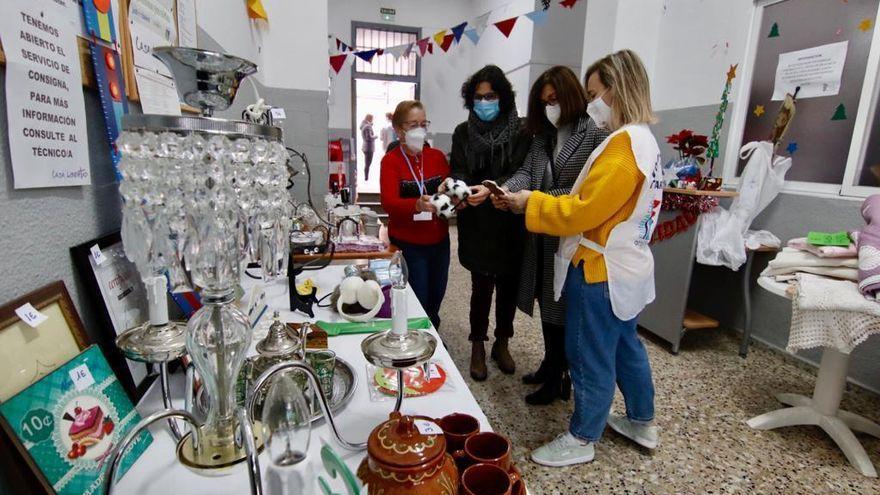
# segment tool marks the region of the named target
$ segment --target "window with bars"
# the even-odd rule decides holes
[[[415,51],[406,57],[401,57],[396,60],[392,54],[377,55],[368,63],[357,57],[355,71],[359,73],[398,76],[408,76],[413,77],[417,76],[417,63]],[[382,49],[417,42],[417,33],[374,28],[356,27],[355,32],[355,38],[356,50]]]

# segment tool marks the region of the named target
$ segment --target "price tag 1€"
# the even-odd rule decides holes
[[[83,364],[69,371],[70,378],[72,379],[74,386],[77,391],[81,391],[95,383],[95,381],[87,365]]]
[[[15,312],[21,320],[33,328],[37,328],[41,324],[49,318],[46,315],[41,313],[29,303],[27,303],[14,310]]]
[[[106,256],[104,256],[99,246],[96,244],[89,249],[95,262],[98,266],[102,265],[106,260]]]
[[[427,377],[428,381],[429,381],[440,378],[441,376],[437,366],[435,363],[430,363],[428,366],[428,375]]]
[[[421,435],[439,435],[443,434],[443,430],[435,423],[431,421],[425,420],[417,419],[413,421]]]

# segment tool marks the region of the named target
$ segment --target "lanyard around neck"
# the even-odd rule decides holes
[[[419,161],[420,169],[420,176],[417,176],[413,167],[407,155],[403,150],[401,144],[400,150],[406,162],[413,177],[419,188],[420,195],[425,195],[426,193],[425,183],[424,176],[424,165],[423,161]]]

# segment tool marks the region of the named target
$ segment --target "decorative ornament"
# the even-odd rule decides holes
[[[753,112],[755,116],[760,117],[765,113],[765,107],[762,105],[756,105],[756,106]]]
[[[768,38],[770,38],[779,37],[780,35],[779,31],[779,27],[777,23],[774,23],[771,28],[769,35],[768,33]]]
[[[447,52],[453,43],[456,37],[452,34],[447,34],[439,45],[444,52]]]
[[[331,67],[333,68],[334,72],[338,74],[345,62],[349,54],[345,53],[329,57]]]
[[[460,40],[468,23],[467,22],[463,22],[451,28],[452,33],[454,37],[456,43],[460,42]]]
[[[376,56],[379,50],[377,49],[368,50],[364,51],[354,52],[354,54],[369,64],[375,55]]]
[[[865,18],[863,19],[862,19],[858,26],[858,29],[863,32],[867,32],[868,31],[872,28],[873,24],[873,20],[869,18]]]
[[[442,45],[445,36],[448,30],[444,29],[434,34],[432,38],[437,45]]]
[[[791,155],[792,155],[798,150],[798,146],[797,142],[793,141],[791,141],[786,148],[786,151]]]
[[[538,9],[531,12],[526,13],[525,16],[531,20],[536,26],[544,23],[547,19],[547,11],[542,9]]]
[[[847,120],[847,117],[845,105],[841,102],[836,108],[835,112],[831,119],[832,121],[839,120]]]
[[[516,16],[494,23],[494,24],[503,35],[507,38],[510,34],[518,18]]]
[[[710,164],[708,173],[708,177],[712,177],[714,169],[714,161],[719,155],[719,137],[723,124],[724,116],[728,107],[729,101],[728,99],[733,80],[736,76],[736,70],[739,64],[735,64],[730,66],[726,76],[726,82],[722,93],[721,104],[715,118],[715,123],[713,128],[706,155],[710,160]]]
[[[578,1],[579,0],[563,0],[559,2],[560,5],[565,8],[572,9],[574,8]]]
[[[476,46],[479,42],[480,36],[475,28],[470,28],[472,29],[467,29],[464,33],[464,35],[468,37],[472,43]]]
[[[430,43],[428,38],[424,38],[417,41],[417,44],[419,48],[420,56],[424,57],[425,54],[428,49],[429,43]]]
[[[115,45],[116,41],[114,25],[114,19],[110,0],[84,0],[82,3],[83,16],[85,21],[87,33],[91,36],[102,40],[108,43]]]
[[[262,19],[268,21],[268,15],[263,5],[262,4],[262,0],[247,0],[247,7],[248,17],[252,19]]]

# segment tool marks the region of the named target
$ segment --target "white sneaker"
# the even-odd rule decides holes
[[[531,459],[538,464],[551,467],[560,467],[582,463],[591,462],[594,458],[595,452],[593,443],[580,440],[568,432],[559,435],[552,441],[532,451],[531,455]]]
[[[648,424],[643,424],[631,421],[627,417],[618,415],[609,415],[608,424],[614,431],[630,439],[643,447],[650,449],[654,449],[658,446],[659,440],[658,430],[656,426]]]

